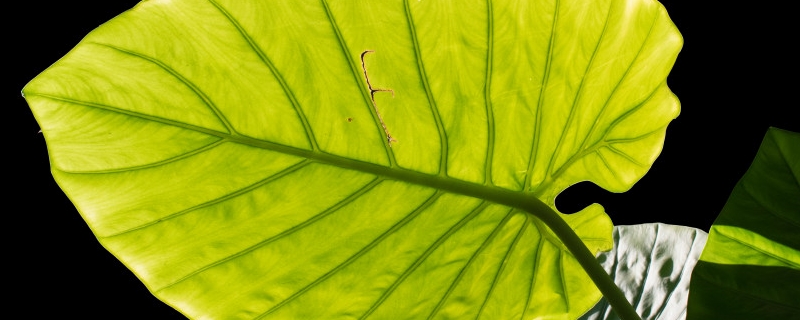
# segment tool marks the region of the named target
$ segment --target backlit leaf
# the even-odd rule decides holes
[[[661,149],[667,124],[678,115],[678,102],[664,82],[683,41],[661,5],[651,0],[569,1],[372,1],[147,0],[90,33],[75,49],[27,85],[23,91],[46,137],[54,176],[103,245],[131,269],[157,297],[192,318],[272,318],[321,319],[348,318],[487,318],[578,317],[601,297],[575,259],[539,220],[513,206],[534,197],[554,208],[554,198],[569,185],[588,179],[613,192],[626,191],[647,171]],[[611,249],[611,222],[598,204],[564,217],[592,252]]]

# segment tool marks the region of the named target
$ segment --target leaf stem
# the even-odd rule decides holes
[[[538,204],[530,200],[522,209],[535,216],[545,223],[556,235],[569,250],[608,301],[612,308],[622,320],[641,320],[640,317],[622,292],[577,235],[561,217],[549,207],[540,202]]]

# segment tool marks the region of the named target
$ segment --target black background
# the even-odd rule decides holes
[[[593,202],[603,203],[615,224],[660,222],[708,229],[737,181],[749,166],[768,127],[772,126],[800,132],[800,119],[789,113],[798,112],[796,63],[797,53],[789,47],[797,41],[797,34],[789,27],[797,24],[787,8],[752,3],[720,2],[698,6],[695,1],[662,1],[684,38],[684,47],[667,82],[682,102],[681,115],[670,124],[663,152],[647,175],[626,194],[610,194],[588,183],[578,184],[559,197],[558,204],[563,211],[575,211]],[[4,227],[8,238],[4,260],[12,285],[5,287],[13,298],[8,305],[24,318],[42,318],[52,316],[73,316],[85,319],[180,319],[181,315],[152,296],[141,282],[99,244],[77,212],[51,178],[45,143],[38,126],[20,92],[26,83],[65,54],[91,30],[137,3],[131,0],[101,1],[20,1],[5,10],[6,21],[14,21],[6,27],[5,67],[12,75],[4,75],[4,103],[10,111],[5,122],[12,125],[5,142],[13,148],[3,157],[12,162],[5,178],[7,191]]]

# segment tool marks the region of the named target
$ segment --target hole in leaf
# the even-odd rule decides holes
[[[567,214],[572,214],[577,212],[594,203],[599,203],[605,208],[609,208],[608,204],[612,201],[610,197],[617,195],[604,189],[589,181],[584,181],[571,186],[558,195],[555,199],[556,208],[562,213]]]

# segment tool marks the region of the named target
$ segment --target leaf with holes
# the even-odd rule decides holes
[[[143,2],[92,32],[71,52],[31,82],[22,90],[46,136],[54,177],[73,202],[102,244],[130,268],[156,296],[192,318],[461,318],[578,317],[601,297],[556,226],[565,220],[592,253],[612,248],[611,222],[598,204],[570,216],[553,214],[554,199],[564,188],[586,179],[616,193],[627,190],[644,175],[662,148],[666,126],[678,113],[678,102],[664,82],[683,42],[663,7],[654,0],[566,1],[491,1],[466,4],[438,1],[385,1],[354,4],[341,1],[310,1],[152,0]]]

